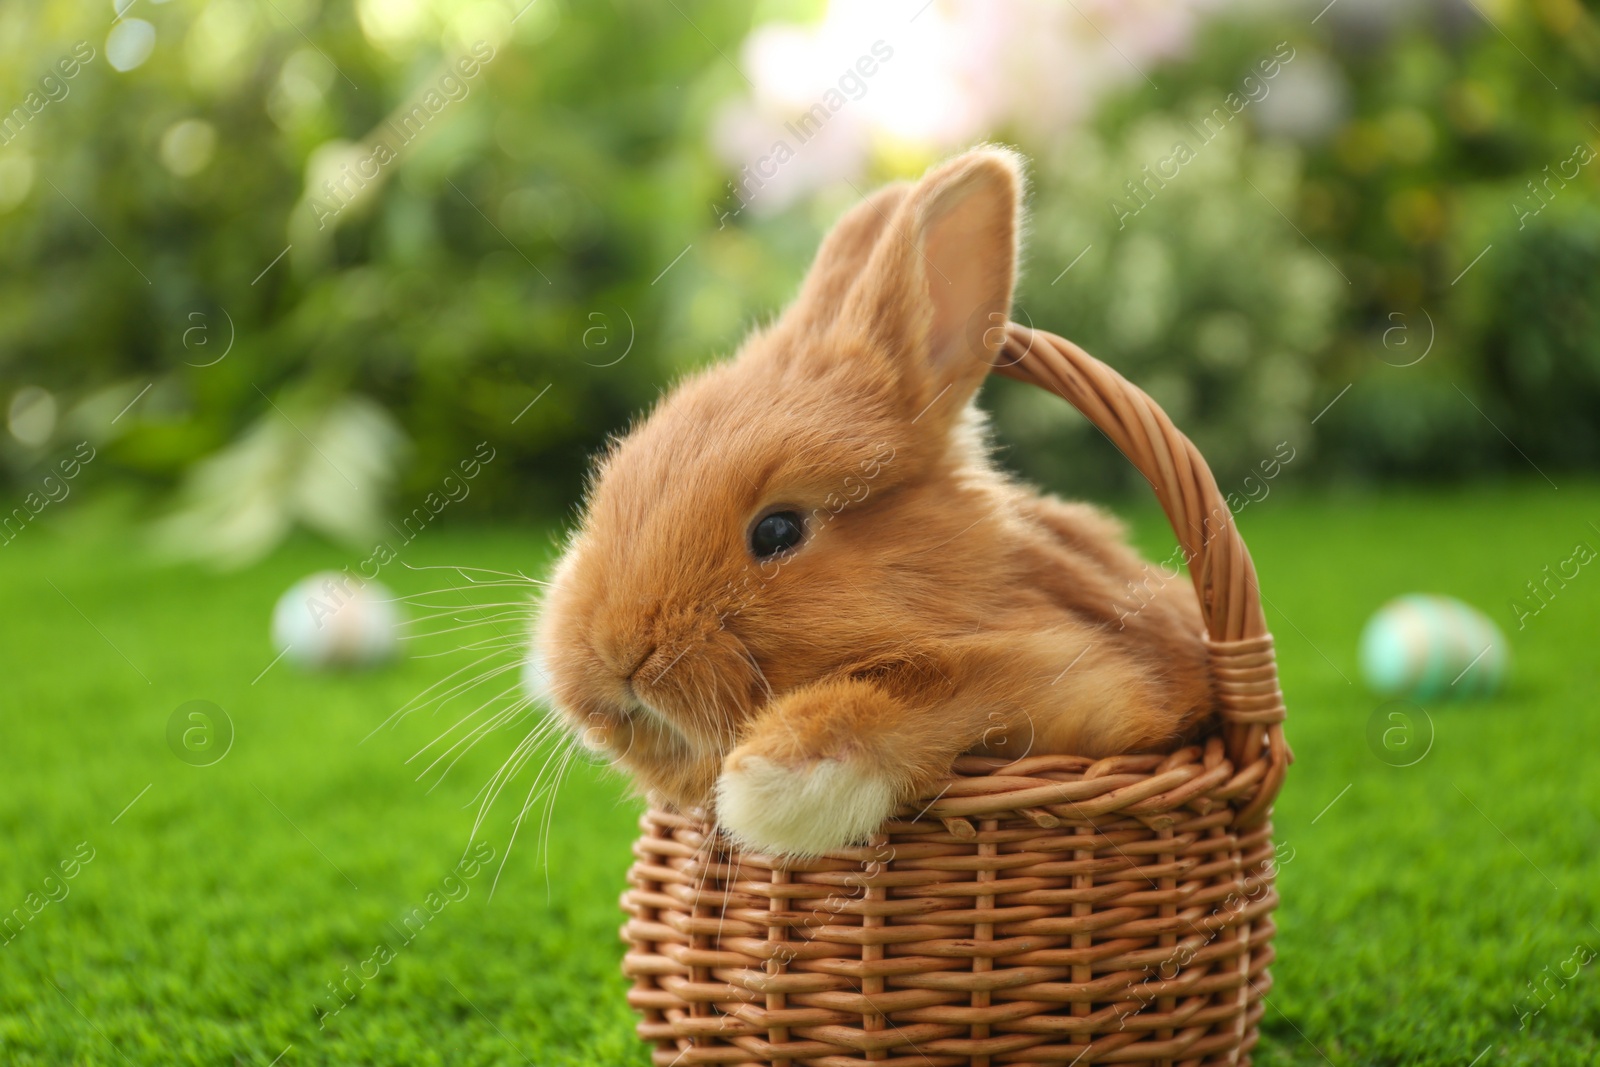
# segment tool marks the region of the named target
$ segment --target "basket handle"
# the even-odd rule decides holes
[[[1266,627],[1254,565],[1211,472],[1198,450],[1146,393],[1071,342],[1048,332],[1008,323],[1004,348],[996,360],[995,372],[1048,390],[1068,401],[1094,423],[1149,481],[1176,535],[1199,598],[1227,748],[1237,776],[1260,780],[1244,793],[1238,822],[1244,826],[1264,819],[1293,757],[1281,730],[1286,711],[1279,683],[1271,635]]]

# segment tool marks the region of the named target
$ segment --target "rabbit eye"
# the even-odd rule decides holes
[[[758,522],[750,535],[750,547],[756,558],[766,558],[793,548],[804,538],[803,520],[799,513],[791,511],[782,511],[767,515]]]

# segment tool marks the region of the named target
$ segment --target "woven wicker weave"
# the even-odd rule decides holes
[[[737,852],[711,830],[702,812],[647,811],[623,901],[629,999],[658,1065],[741,1064],[799,1065],[1248,1064],[1270,979],[1275,891],[1269,810],[1291,756],[1281,730],[1284,709],[1252,564],[1206,464],[1147,395],[1067,340],[1011,324],[1000,372],[1053,391],[1083,411],[1149,479],[1176,533],[1201,598],[1223,723],[1219,735],[1169,754],[1112,757],[1035,756],[1012,762],[964,756],[943,788],[906,809],[867,845],[815,860],[782,862]]]

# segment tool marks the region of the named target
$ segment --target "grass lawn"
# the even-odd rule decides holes
[[[455,719],[422,711],[362,741],[394,711],[468,658],[409,658],[393,670],[318,678],[273,661],[265,630],[275,596],[312,569],[354,562],[331,548],[301,541],[246,573],[222,576],[143,563],[130,534],[109,522],[79,521],[64,529],[31,528],[1,552],[0,914],[57,895],[0,947],[0,1064],[644,1064],[618,975],[617,902],[637,809],[616,779],[583,764],[568,773],[548,828],[525,824],[490,896],[523,791],[509,788],[479,835],[495,859],[450,878],[470,839],[474,796],[516,742],[511,732],[492,733],[439,784],[406,760]],[[1507,602],[1581,540],[1600,547],[1600,485],[1535,483],[1468,493],[1296,500],[1280,493],[1242,512],[1277,634],[1297,761],[1277,808],[1278,837],[1295,850],[1281,872],[1279,956],[1259,1064],[1577,1065],[1600,1061],[1600,967],[1572,968],[1600,949],[1600,576],[1584,570],[1518,633]],[[1379,703],[1361,689],[1353,651],[1362,621],[1388,596],[1417,589],[1463,596],[1512,632],[1513,682],[1500,700],[1431,708],[1432,749],[1413,767],[1389,767],[1367,745],[1367,722]],[[550,553],[545,533],[428,531],[404,555],[409,563],[538,570]],[[231,750],[211,767],[181,763],[165,739],[173,709],[195,698],[220,704],[236,728]],[[390,565],[384,577],[403,593],[443,587],[454,574]],[[363,968],[377,975],[322,1029],[318,1016],[336,1006],[328,987]],[[432,894],[447,902],[424,924],[401,926]],[[65,860],[75,877],[46,882]],[[400,947],[373,963],[379,941]],[[1156,549],[1158,525],[1141,522]]]

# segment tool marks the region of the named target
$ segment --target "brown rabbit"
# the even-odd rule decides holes
[[[1016,155],[982,147],[935,168],[917,183],[889,185],[846,214],[824,242],[797,299],[775,324],[751,335],[736,357],[685,380],[599,462],[583,519],[550,580],[535,645],[550,700],[580,734],[665,800],[683,807],[713,803],[722,828],[746,849],[806,856],[858,842],[944,775],[960,753],[1107,755],[1168,747],[1214,710],[1197,601],[1187,581],[1161,581],[1126,543],[1120,524],[1092,507],[1043,497],[995,470],[974,398],[997,356],[1016,271],[1022,178]]]

